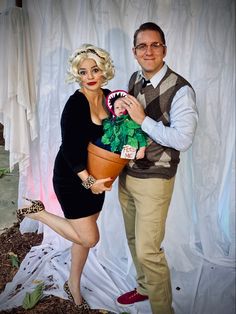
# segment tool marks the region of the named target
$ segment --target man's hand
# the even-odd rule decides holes
[[[131,96],[132,95],[127,95],[127,96],[122,98],[123,104],[128,113],[132,119],[133,120],[140,125],[141,125],[146,116],[144,110],[142,106],[135,97]]]

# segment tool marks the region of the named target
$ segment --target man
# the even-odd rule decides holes
[[[185,151],[191,146],[197,125],[198,117],[194,91],[190,84],[182,77],[170,69],[163,60],[167,52],[164,33],[158,25],[149,22],[141,25],[134,35],[134,46],[133,50],[134,56],[140,65],[142,70],[134,73],[131,77],[129,84],[129,95],[124,98],[125,107],[133,120],[141,125],[142,130],[149,136],[150,140],[144,159],[132,160],[121,175],[119,181],[119,197],[123,213],[127,238],[137,273],[137,288],[120,296],[117,300],[118,305],[125,306],[149,299],[153,314],[166,314],[173,313],[172,302],[172,295],[169,270],[161,244],[164,237],[166,219],[174,185],[175,176],[179,159],[180,151]]]

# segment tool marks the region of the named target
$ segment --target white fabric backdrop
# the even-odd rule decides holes
[[[234,197],[235,183],[235,35],[235,4],[233,0],[167,0],[145,0],[72,0],[68,1],[24,0],[22,9],[15,9],[14,14],[19,20],[28,16],[29,22],[25,26],[31,41],[33,61],[31,70],[34,74],[31,78],[37,93],[36,97],[38,125],[37,131],[38,135],[29,145],[30,166],[20,175],[19,194],[19,206],[23,205],[21,195],[43,200],[48,210],[56,214],[63,215],[52,188],[52,172],[54,159],[60,144],[60,116],[67,98],[78,86],[65,84],[65,75],[68,57],[73,50],[83,43],[92,43],[108,50],[113,58],[116,69],[116,76],[107,87],[111,89],[126,89],[130,74],[138,68],[131,51],[134,32],[142,22],[153,21],[160,25],[165,32],[168,49],[166,61],[169,66],[190,81],[196,92],[200,118],[194,144],[188,152],[181,154],[181,161],[178,171],[174,193],[168,217],[164,245],[171,271],[174,302],[174,307],[177,314],[234,313],[235,283],[235,201]],[[118,313],[122,311],[114,302],[119,294],[135,286],[135,273],[126,242],[122,217],[117,198],[117,181],[112,192],[107,193],[103,210],[99,222],[101,234],[101,242],[91,252],[83,275],[83,287],[85,297],[93,308],[105,308]],[[42,279],[48,285],[53,277],[54,287],[44,293],[66,297],[62,290],[62,285],[68,275],[70,259],[69,252],[70,243],[57,236],[47,227],[36,224],[26,218],[21,225],[22,232],[34,230],[38,227],[44,234],[43,244],[31,250],[14,279],[0,296],[0,310],[20,305],[24,294],[22,290],[12,298],[8,298],[19,282],[29,291],[33,288],[32,279]],[[147,314],[151,312],[147,301],[140,305],[127,308],[127,312]],[[1,44],[0,53],[3,57],[3,49]],[[29,261],[32,266],[25,268]],[[1,83],[8,84],[1,78]]]
[[[0,66],[1,70],[0,75],[0,121],[4,126],[5,149],[11,151],[9,163],[11,171],[18,162],[19,168],[21,172],[26,174],[26,168],[29,167],[29,161],[30,141],[35,139],[37,135],[36,108],[36,98],[35,85],[32,79],[34,75],[32,67],[32,54],[31,42],[29,34],[29,25],[27,15],[17,9],[5,10],[0,17],[0,36],[1,40],[0,59]]]

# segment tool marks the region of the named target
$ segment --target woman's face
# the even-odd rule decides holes
[[[91,59],[88,58],[81,62],[80,67],[78,71],[79,76],[80,74],[81,83],[81,87],[85,88],[92,91],[99,89],[104,82],[104,78],[103,73],[97,65],[95,61]]]

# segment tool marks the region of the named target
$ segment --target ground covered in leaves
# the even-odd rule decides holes
[[[1,247],[0,254],[0,294],[4,289],[6,284],[12,280],[17,271],[17,267],[12,264],[11,255],[13,253],[17,256],[20,262],[22,261],[32,246],[39,245],[42,240],[42,235],[35,233],[29,233],[21,234],[19,231],[19,224],[17,223],[12,226],[12,227],[5,230],[0,236],[0,243]],[[41,313],[53,314],[66,313],[64,314],[78,313],[71,302],[54,296],[51,296],[42,298],[39,302],[33,309],[26,310],[22,307],[17,308],[6,311],[0,311],[0,313],[14,313],[43,314]],[[103,310],[91,310],[91,314],[106,313],[110,313]]]

